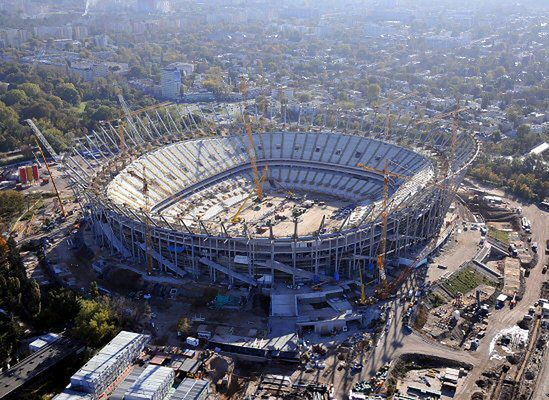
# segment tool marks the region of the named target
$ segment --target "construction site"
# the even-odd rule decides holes
[[[438,235],[445,222],[446,213],[457,187],[478,149],[475,140],[465,132],[444,129],[420,130],[417,122],[393,130],[390,125],[376,134],[376,121],[366,121],[364,117],[312,114],[308,119],[304,116],[294,123],[280,123],[243,111],[239,122],[213,113],[183,113],[182,107],[172,105],[153,112],[130,115],[116,126],[109,124],[74,147],[73,153],[65,155],[64,163],[78,197],[86,199],[97,238],[116,252],[143,265],[149,273],[166,273],[182,278],[245,286],[310,283],[319,284],[379,278],[386,282],[384,267],[386,258],[396,268],[413,262],[413,258]]]
[[[477,140],[459,127],[459,116],[466,108],[421,121],[394,122],[392,117],[345,115],[329,110],[278,119],[244,106],[236,115],[218,113],[212,109],[164,103],[136,111],[127,110],[124,120],[107,121],[62,156],[57,155],[30,120],[47,171],[23,167],[29,190],[49,190],[54,201],[29,221],[36,224],[52,209],[67,217],[68,236],[46,250],[56,280],[78,289],[97,279],[103,294],[126,297],[149,304],[154,314],[145,325],[154,340],[206,354],[217,354],[231,361],[230,388],[233,398],[403,398],[479,398],[507,398],[532,395],[537,374],[542,370],[546,338],[545,296],[526,288],[541,285],[543,255],[537,252],[537,243],[544,241],[534,209],[524,212],[516,202],[476,187],[471,181],[459,188],[479,149]],[[142,391],[136,371],[105,388],[113,396]],[[171,373],[159,370],[159,392],[170,386]],[[25,220],[16,224],[22,238],[33,234]],[[82,218],[76,223],[69,214],[81,212]],[[450,118],[455,121],[438,126],[438,121]]]

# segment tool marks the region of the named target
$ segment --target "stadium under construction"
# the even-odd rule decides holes
[[[256,286],[276,282],[292,283],[355,279],[378,263],[380,252],[388,260],[413,259],[436,238],[445,222],[445,216],[468,167],[478,153],[478,143],[473,136],[437,119],[417,121],[374,115],[343,114],[339,111],[310,110],[274,116],[242,111],[237,115],[224,114],[202,107],[170,104],[136,113],[127,112],[125,120],[107,122],[99,129],[80,139],[63,161],[77,196],[84,200],[99,240],[126,259],[137,263],[150,273],[160,272],[197,280]]]

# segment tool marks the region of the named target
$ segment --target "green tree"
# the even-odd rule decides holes
[[[40,313],[41,309],[41,294],[40,287],[37,282],[33,279],[28,281],[25,288],[25,300],[23,303],[24,310],[26,314],[29,318],[35,318]]]
[[[178,322],[177,326],[177,330],[181,336],[185,337],[186,335],[187,337],[191,330],[191,323],[188,317],[182,317]]]
[[[91,120],[95,122],[113,119],[115,115],[115,111],[110,107],[103,105],[102,105],[92,112],[91,116]]]
[[[56,95],[60,97],[60,98],[73,106],[77,107],[80,103],[81,99],[78,91],[72,83],[65,83],[56,87],[55,91]]]
[[[28,96],[34,99],[36,99],[40,97],[44,94],[42,90],[39,85],[35,83],[31,83],[27,82],[22,84],[18,86],[18,89],[20,89],[24,91],[27,95]]]
[[[100,295],[99,289],[98,285],[96,281],[92,281],[90,285],[90,295],[92,299],[97,299]]]
[[[381,88],[380,85],[376,84],[369,84],[367,88],[367,98],[368,98],[370,102],[374,102],[378,100],[381,92]]]
[[[75,319],[75,325],[74,332],[75,336],[80,338],[93,347],[98,347],[113,337],[118,330],[115,316],[110,306],[108,298],[104,297],[95,300],[80,300],[80,309]]]
[[[37,319],[38,325],[45,328],[49,328],[57,326],[63,325],[69,321],[73,321],[80,309],[80,303],[74,291],[66,288],[57,288],[50,290],[45,294],[42,304],[42,309],[40,314]]]
[[[50,128],[42,131],[44,135],[54,149],[59,152],[63,152],[68,148],[70,136],[63,134],[63,132],[58,129],[54,128]]]
[[[17,309],[21,303],[21,284],[19,278],[13,276],[9,276],[6,281],[6,300],[9,307],[13,310]]]
[[[13,106],[13,105],[25,102],[28,98],[28,97],[24,91],[19,89],[12,89],[7,92],[3,97],[2,95],[2,99],[5,104],[9,106]]]
[[[13,190],[6,190],[4,191],[0,191],[0,220],[5,221],[9,221],[17,216],[24,210],[25,206],[24,196],[20,192]]]

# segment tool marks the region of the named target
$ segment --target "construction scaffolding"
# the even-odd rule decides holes
[[[124,125],[126,152],[121,151],[118,130],[108,123],[77,141],[71,152],[64,157],[64,163],[73,186],[87,205],[96,230],[97,240],[145,266],[153,253],[154,270],[180,275],[191,274],[195,279],[226,280],[246,285],[256,285],[258,276],[269,276],[296,281],[319,280],[323,277],[358,279],[360,269],[376,262],[386,214],[387,243],[384,252],[388,258],[413,257],[438,234],[454,193],[479,150],[477,139],[465,132],[458,133],[430,124],[399,123],[398,119],[388,124],[379,123],[381,117],[374,115],[342,114],[340,110],[309,110],[291,118],[286,109],[280,116],[270,116],[270,127],[278,126],[279,130],[258,133],[264,124],[253,126],[253,142],[240,134],[246,127],[228,112],[224,115],[202,106],[171,104],[150,114],[133,115]],[[254,146],[257,168],[269,167],[269,177],[290,191],[295,187],[315,187],[319,178],[330,173],[331,183],[325,188],[353,199],[358,204],[352,218],[346,218],[338,230],[322,233],[322,225],[315,234],[301,236],[297,235],[299,220],[295,219],[294,234],[286,237],[258,236],[243,223],[242,229],[235,234],[217,221],[192,217],[193,204],[188,197],[243,172],[251,176],[250,146]],[[384,174],[358,168],[356,164],[367,156],[361,148],[370,148],[369,165],[379,168],[386,158],[396,159],[395,173],[413,174],[407,182],[391,182],[388,202],[382,202]],[[133,187],[142,185],[129,171],[141,171],[147,165],[151,201],[150,214],[138,212],[143,196],[133,192]],[[164,212],[178,202],[186,204],[176,216]],[[114,176],[117,189],[106,190]],[[381,125],[391,130],[390,135],[376,129]],[[455,150],[452,159],[446,159],[451,146]],[[291,169],[303,174],[290,179]],[[158,157],[149,156],[153,151],[160,152]],[[113,201],[113,190],[118,197]]]

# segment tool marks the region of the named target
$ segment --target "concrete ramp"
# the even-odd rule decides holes
[[[475,260],[481,263],[485,262],[484,261],[489,255],[491,251],[491,245],[487,244],[485,244],[479,251],[475,256],[474,259]]]
[[[511,256],[510,255],[508,251],[508,245],[492,237],[488,236],[487,235],[487,240],[486,238],[487,243],[491,246],[492,250],[503,256],[507,257]]]
[[[253,286],[257,286],[257,281],[249,276],[234,271],[229,268],[215,262],[205,257],[201,257],[199,260],[200,262],[221,272],[238,280],[246,283]]]
[[[122,256],[127,258],[131,257],[131,253],[129,251],[115,235],[111,228],[108,224],[98,221],[95,224],[96,228],[97,226],[103,235],[104,234],[113,246]]]
[[[182,269],[178,267],[170,261],[162,256],[161,254],[157,253],[154,249],[150,249],[151,254],[154,259],[160,264],[164,266],[176,274],[182,277],[186,275],[188,273]],[[144,251],[146,251],[146,245],[143,243],[138,243],[139,247]]]
[[[265,263],[266,266],[286,273],[308,279],[314,280],[314,273],[298,268],[294,268],[278,261],[274,260],[267,260]]]

